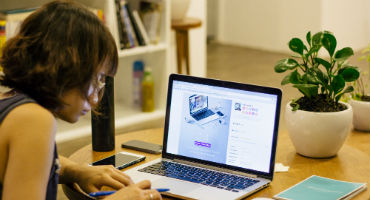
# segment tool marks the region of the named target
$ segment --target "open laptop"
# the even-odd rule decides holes
[[[281,90],[274,88],[188,76],[175,74],[171,74],[169,79],[162,158],[141,165],[125,172],[136,181],[148,179],[152,182],[152,188],[170,188],[166,195],[195,199],[240,199],[257,191],[269,185],[273,178],[281,101]],[[207,96],[212,107],[220,118],[202,126],[191,122],[189,113],[188,98],[194,94]]]
[[[208,107],[208,96],[194,94],[189,97],[189,107],[190,115],[201,125],[205,124],[219,118],[219,115],[218,115],[210,109]]]

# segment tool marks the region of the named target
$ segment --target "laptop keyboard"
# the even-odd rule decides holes
[[[159,175],[178,179],[206,185],[235,192],[237,192],[255,184],[260,181],[249,178],[215,171],[201,168],[193,167],[176,163],[166,161],[162,161],[151,165],[139,170],[140,172],[144,172]]]
[[[198,119],[198,121],[214,114],[216,113],[212,112],[214,111],[208,110],[207,111],[197,114],[193,116],[197,121]]]

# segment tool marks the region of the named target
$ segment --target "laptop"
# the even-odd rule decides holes
[[[162,157],[131,169],[125,172],[135,181],[148,180],[152,181],[152,188],[168,188],[171,190],[163,194],[180,198],[193,199],[240,199],[268,186],[273,179],[279,120],[282,93],[279,89],[275,88],[211,79],[175,74],[171,74],[169,78]],[[208,97],[208,106],[213,108],[219,119],[200,126],[191,119],[188,102],[189,98],[195,94]]]
[[[189,97],[189,108],[190,114],[194,120],[195,119],[200,125],[202,125],[217,119],[219,118],[219,115],[214,112],[210,109],[208,107],[208,96],[204,95],[200,95],[194,94]]]

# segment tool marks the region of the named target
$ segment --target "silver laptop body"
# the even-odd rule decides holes
[[[268,186],[273,177],[278,130],[281,101],[281,90],[274,88],[210,79],[175,74],[171,74],[169,80],[162,158],[152,161],[131,169],[125,172],[135,181],[148,180],[152,181],[152,188],[170,188],[166,195],[193,199],[240,199]],[[198,124],[189,113],[189,97],[196,94],[208,96],[208,107],[218,115],[218,119],[205,124]]]

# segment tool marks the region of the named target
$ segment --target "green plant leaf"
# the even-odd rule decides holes
[[[297,99],[293,99],[290,104],[291,107],[292,105],[292,111],[295,111],[299,109],[299,104],[297,103]]]
[[[331,84],[333,91],[335,95],[342,91],[345,86],[345,82],[344,78],[340,75],[336,75],[338,76],[334,76],[333,80]]]
[[[285,76],[281,82],[281,85],[285,85],[289,83],[291,83],[290,80],[290,78],[291,74],[289,74]]]
[[[328,76],[318,68],[313,68],[313,70],[315,73],[317,78],[320,82],[322,85],[326,86],[328,82]]]
[[[354,91],[354,87],[353,86],[349,86],[341,93],[350,93]]]
[[[337,43],[335,36],[328,32],[325,32],[322,37],[322,38],[321,42],[324,47],[329,53],[330,57],[332,57],[335,51]]]
[[[317,46],[312,46],[310,50],[308,52],[309,56],[310,55],[314,53],[317,53],[320,49],[322,46],[323,45],[315,45]]]
[[[298,88],[300,92],[301,92],[306,96],[309,98],[314,97],[312,96],[317,96],[318,94],[318,85],[310,84],[294,84],[293,87]]]
[[[327,61],[323,59],[319,58],[315,58],[314,60],[318,63],[322,65],[326,68],[327,71],[329,71],[331,67],[331,64]]]
[[[306,35],[306,39],[308,44],[309,44],[310,47],[311,45],[311,32],[309,31]]]
[[[275,72],[280,73],[284,72],[289,69],[290,70],[295,68],[299,65],[297,61],[293,59],[289,58],[285,59],[283,59],[279,61],[278,62],[275,66],[274,68]]]
[[[292,51],[297,53],[301,55],[303,55],[303,50],[308,48],[304,45],[304,44],[301,39],[297,38],[292,38],[294,39],[291,39],[289,43],[289,47]]]
[[[302,77],[303,82],[306,83],[311,84],[315,84],[315,85],[319,84],[319,81],[317,77],[314,73],[313,70],[310,70],[306,72]]]
[[[348,86],[342,93],[338,94],[335,98],[335,99],[337,103],[344,94],[353,92],[354,90],[353,86]]]
[[[339,70],[338,73],[340,75],[344,78],[345,82],[350,82],[354,81],[358,79],[360,75],[360,72],[358,68],[353,66],[348,66],[348,65],[344,67]]]
[[[354,55],[352,48],[348,47],[346,47],[342,49],[337,51],[334,56],[335,61],[336,60],[343,61],[347,59],[351,56]]]
[[[302,79],[300,74],[299,74],[297,70],[293,71],[290,75],[290,83],[294,84],[298,84],[302,83]]]
[[[300,108],[299,104],[294,104],[292,108],[292,111],[296,111],[299,110],[299,106]]]
[[[328,87],[326,86],[327,87],[322,86],[321,89],[321,93],[324,93],[326,88]]]
[[[311,50],[316,52],[319,51],[320,47],[321,49],[322,44],[321,39],[322,41],[323,33],[324,32],[319,32],[315,34],[314,34],[312,38],[312,46]]]

